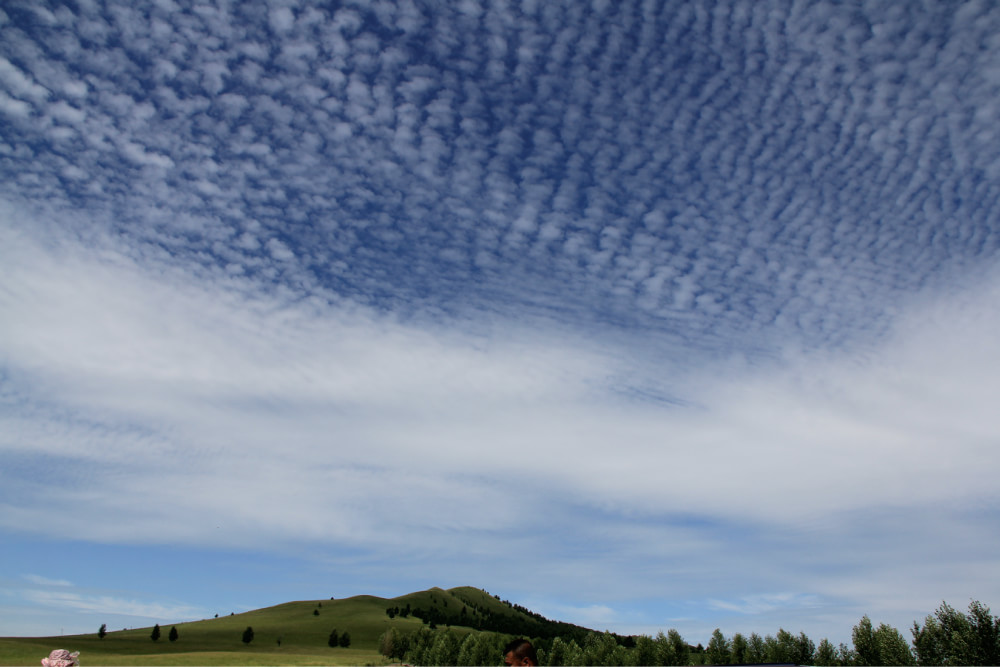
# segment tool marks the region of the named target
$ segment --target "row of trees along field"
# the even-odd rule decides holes
[[[160,627],[157,623],[152,629],[150,637],[154,642],[159,640],[161,636],[161,631]],[[168,637],[170,642],[175,642],[180,637],[176,627],[171,627]],[[106,626],[102,625],[99,631],[99,637],[103,639],[106,630]]]
[[[405,618],[411,615],[419,619],[433,631],[440,625],[469,627],[475,630],[521,636],[529,636],[545,638],[561,637],[582,642],[588,634],[588,630],[576,625],[551,620],[522,606],[501,599],[497,596],[492,596],[510,611],[506,612],[490,608],[459,592],[454,592],[454,596],[463,602],[461,607],[448,608],[446,600],[441,607],[436,606],[436,600],[432,600],[432,606],[426,609],[413,607],[408,603],[402,609],[398,606],[387,608],[386,613],[390,619],[397,616]]]
[[[737,633],[728,638],[717,628],[707,645],[690,646],[675,629],[655,636],[621,636],[609,632],[550,636],[532,635],[541,665],[725,665],[764,663],[779,663],[805,665],[1000,665],[1000,617],[994,617],[986,606],[974,600],[965,614],[944,603],[920,625],[916,621],[911,629],[912,641],[908,642],[897,629],[883,623],[875,627],[867,615],[852,629],[852,647],[842,643],[835,647],[826,638],[816,644],[803,633],[796,635],[781,629],[774,636],[744,635]],[[463,638],[449,630],[424,628],[405,634],[393,626],[379,638],[379,649],[383,656],[416,665],[495,665],[510,635],[499,631],[471,632]],[[390,616],[403,615],[402,610],[387,610]]]
[[[161,629],[158,623],[152,629],[150,637],[153,642],[158,641],[161,636]],[[176,627],[171,627],[168,637],[169,641],[174,642],[180,637]],[[107,635],[107,624],[102,624],[99,629],[97,634],[99,638],[103,640]]]
[[[345,631],[340,633],[334,628],[328,638],[328,646],[335,648],[337,647],[348,648],[351,644],[350,634]],[[255,634],[252,626],[248,626],[242,633],[242,639],[243,643],[248,645],[253,641]],[[279,647],[282,642],[282,638],[278,636],[277,643]]]

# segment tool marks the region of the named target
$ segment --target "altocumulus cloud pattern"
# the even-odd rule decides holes
[[[317,594],[300,582],[337,578],[338,592],[398,594],[430,585],[481,585],[551,616],[631,633],[676,627],[704,642],[713,628],[771,633],[779,626],[837,639],[865,612],[903,628],[940,604],[1000,593],[995,580],[998,367],[1000,201],[1000,8],[988,1],[484,0],[42,2],[9,0],[0,10],[0,529],[10,550],[8,628],[44,633],[59,607],[82,632],[118,612],[132,624],[208,615],[219,601],[251,607]],[[214,554],[225,546],[302,578],[237,598]],[[74,554],[40,572],[36,540],[72,540]],[[176,574],[122,584],[136,562],[153,561]],[[40,489],[54,464],[67,474],[59,488]]]
[[[880,310],[900,292],[920,288],[951,266],[992,258],[997,248],[998,108],[997,14],[987,3],[863,4],[770,2],[345,3],[343,7],[253,3],[8,5],[3,29],[4,193],[8,200],[77,209],[114,221],[120,232],[185,259],[310,290],[314,285],[376,307],[455,309],[501,303],[513,308],[556,304],[580,317],[621,319],[700,340],[757,342],[776,333],[835,343],[882,322]]]

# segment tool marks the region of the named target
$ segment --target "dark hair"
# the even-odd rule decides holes
[[[503,651],[503,656],[513,652],[516,657],[521,660],[528,659],[533,664],[537,664],[537,656],[536,651],[532,644],[527,639],[519,638],[511,641],[506,645]]]

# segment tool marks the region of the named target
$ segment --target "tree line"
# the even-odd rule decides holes
[[[348,631],[339,632],[335,627],[328,637],[328,645],[333,648],[347,648],[351,646],[351,637]],[[255,639],[255,633],[251,625],[241,632],[241,641],[248,646]],[[154,624],[149,638],[155,642],[159,640],[162,634],[159,624]],[[169,630],[168,638],[170,642],[178,641],[179,633],[175,626]],[[102,641],[107,635],[107,624],[101,624],[97,634]],[[313,611],[313,615],[319,615],[318,608],[322,608],[322,602]],[[280,635],[276,640],[279,647],[283,644]],[[406,612],[409,613],[409,605]]]
[[[157,623],[152,629],[150,637],[153,642],[158,641],[161,636],[161,631],[160,627]],[[168,636],[169,642],[175,642],[179,638],[179,634],[175,626],[171,628]],[[106,634],[106,625],[103,623],[99,630],[98,635],[102,640]]]
[[[973,600],[965,614],[944,603],[921,623],[915,622],[910,630],[913,639],[908,642],[899,630],[884,623],[875,626],[866,614],[852,630],[852,646],[841,643],[835,646],[824,637],[817,646],[803,631],[796,635],[780,628],[776,635],[734,634],[729,638],[716,628],[706,646],[688,644],[675,629],[654,636],[622,636],[612,633],[587,632],[581,637],[576,630],[567,636],[512,633],[531,637],[542,665],[730,665],[771,663],[844,666],[881,665],[1000,665],[1000,617],[992,616],[989,607]],[[502,648],[511,637],[511,633],[496,631],[474,632],[462,637],[450,630],[434,630],[427,626],[407,634],[392,626],[379,639],[379,651],[384,656],[416,665],[498,665]]]
[[[452,594],[462,602],[461,608],[448,607],[446,599],[439,607],[436,599],[432,599],[432,606],[426,609],[418,607],[413,609],[408,602],[404,608],[397,606],[386,608],[386,615],[391,619],[397,616],[405,618],[411,615],[420,619],[431,631],[441,626],[457,626],[468,627],[483,632],[492,632],[501,634],[545,638],[561,637],[582,642],[590,630],[580,626],[548,619],[537,613],[493,595],[496,600],[509,609],[509,613],[493,610],[460,593]]]

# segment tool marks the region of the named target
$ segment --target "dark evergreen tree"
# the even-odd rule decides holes
[[[336,648],[339,644],[337,629],[333,629],[330,634],[328,640],[328,646]]]
[[[157,623],[153,628],[150,636],[153,642],[158,641],[161,635],[161,631],[160,627]]]
[[[172,627],[168,635],[169,642],[174,642],[179,638],[179,634],[175,626]]]
[[[99,639],[103,640],[107,633],[107,631],[106,624],[102,624],[99,629],[98,634]]]
[[[243,631],[242,636],[242,642],[247,645],[248,645],[253,641],[254,637],[254,632],[251,626],[247,626],[247,628]]]
[[[346,631],[340,635],[339,640],[339,646],[343,648],[347,648],[350,646],[351,640],[349,633]]]

